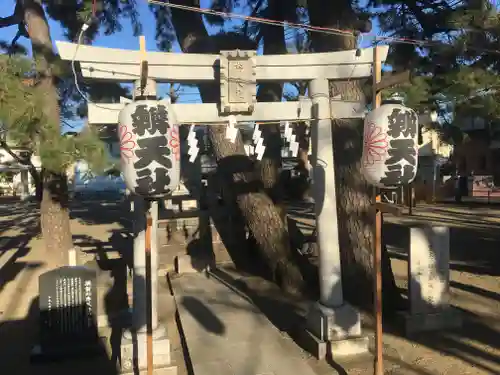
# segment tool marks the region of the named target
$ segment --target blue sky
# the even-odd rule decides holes
[[[113,48],[136,49],[140,48],[138,38],[134,36],[128,20],[122,20],[123,30],[119,32],[108,36],[100,34],[95,40],[93,45]],[[157,50],[155,38],[155,20],[153,15],[148,8],[147,0],[137,0],[143,31],[143,35],[145,35],[148,50]],[[192,103],[197,102],[201,102],[198,91],[195,87],[182,87],[179,101]],[[60,40],[66,40],[63,31],[57,22],[50,21],[50,30],[53,41]],[[5,17],[10,15],[14,8],[15,0],[0,0],[2,4],[0,8],[0,17]],[[15,37],[17,27],[0,28],[0,40],[10,41]],[[23,45],[29,50],[30,47],[29,40],[22,37],[19,43]],[[211,0],[201,0],[201,7],[205,8],[210,6]],[[168,87],[159,87],[160,95],[164,95]],[[179,52],[179,47],[176,43],[173,47],[173,52]],[[368,45],[371,41],[363,39],[363,45]],[[375,32],[379,29],[375,26],[374,30]],[[244,12],[236,10],[235,13]],[[78,127],[78,123],[72,124]]]

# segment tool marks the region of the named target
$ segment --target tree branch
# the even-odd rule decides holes
[[[12,26],[17,25],[23,22],[22,6],[18,0],[16,4],[14,11],[12,15],[7,17],[0,17],[0,28],[3,28]]]
[[[19,20],[17,16],[14,13],[13,15],[6,17],[4,17],[0,18],[0,28],[3,28],[19,24]]]
[[[251,17],[255,17],[263,3],[263,0],[259,0],[257,4],[255,6],[250,16]],[[244,35],[248,36],[247,31],[248,33],[249,19],[247,19],[244,24],[243,29],[243,31]]]
[[[6,17],[0,19],[0,28],[10,27],[11,26],[18,25],[18,30],[9,47],[8,50],[9,55],[12,55],[15,51],[16,43],[21,36],[29,37],[26,28],[24,21],[23,8],[21,1],[17,1],[16,4],[13,15]]]
[[[10,27],[11,26],[17,25],[21,22],[20,21],[19,17],[15,14],[12,15],[7,17],[1,17],[0,20],[0,28]]]

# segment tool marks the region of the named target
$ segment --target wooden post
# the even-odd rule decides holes
[[[413,182],[408,185],[408,205],[409,209],[408,210],[408,214],[411,215],[413,214],[413,209],[415,202],[415,191]]]
[[[145,249],[146,267],[146,292],[147,296],[146,298],[147,320],[147,375],[153,375],[153,354],[152,323],[152,286],[151,279],[152,275],[151,268],[151,244],[152,220],[150,212],[148,211],[146,219]]]
[[[146,48],[146,43],[145,36],[140,35],[139,40],[139,44],[140,56],[141,60],[140,63],[141,67],[140,74],[140,88],[141,94],[143,94],[147,84],[148,74],[148,64]]]
[[[382,344],[383,340],[382,321],[382,277],[381,270],[382,248],[382,211],[377,207],[376,203],[381,203],[381,197],[379,192],[375,190],[375,227],[374,250],[373,260],[374,264],[374,312],[376,324],[375,343],[374,375],[383,375],[383,359]],[[378,89],[378,85],[381,80],[382,71],[381,70],[381,61],[379,57],[379,47],[375,46],[373,50],[373,83],[372,88],[373,92],[373,109],[378,108],[381,104],[381,93]]]

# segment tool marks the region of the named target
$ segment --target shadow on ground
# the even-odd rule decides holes
[[[100,200],[75,200],[71,202],[71,218],[77,220],[81,223],[89,225],[96,225],[117,223],[123,227],[131,230],[131,223],[130,202],[127,200],[104,201]]]
[[[83,201],[71,203],[71,218],[88,225],[90,230],[95,225],[119,223],[119,229],[110,230],[108,241],[99,240],[88,235],[74,235],[75,245],[81,246],[85,264],[97,272],[98,278],[97,287],[103,289],[100,312],[105,315],[112,330],[111,337],[99,340],[96,345],[96,354],[88,358],[71,358],[66,361],[53,361],[45,363],[30,364],[30,351],[39,339],[38,321],[39,317],[38,297],[32,301],[28,315],[21,320],[7,320],[8,316],[13,316],[21,299],[14,299],[0,307],[0,346],[0,360],[2,372],[22,375],[35,374],[87,374],[92,372],[105,375],[117,374],[115,365],[119,351],[116,347],[120,340],[124,324],[118,312],[128,309],[128,300],[126,284],[127,272],[131,265],[132,234],[130,232],[130,223],[127,219],[128,209],[122,202]],[[39,221],[39,211],[36,204],[29,202],[11,202],[0,204],[0,213],[2,217],[0,221],[0,293],[10,281],[16,280],[16,289],[24,290],[38,269],[44,263],[22,261],[31,250],[29,243],[34,237],[40,234]],[[107,340],[111,340],[111,345],[114,349],[110,360],[105,349],[109,346]],[[120,254],[114,259],[108,255],[116,251]]]
[[[69,374],[80,375],[85,375],[91,373],[107,375],[114,375],[118,373],[106,354],[105,344],[100,340],[96,341],[94,353],[91,357],[78,357],[61,361],[50,361],[38,363],[30,363],[30,353],[35,343],[38,343],[38,319],[39,315],[38,302],[38,298],[34,298],[32,302],[28,314],[24,319],[19,320],[1,321],[0,326],[0,354],[2,373],[8,374],[29,375],[33,374],[42,375],[65,375]]]

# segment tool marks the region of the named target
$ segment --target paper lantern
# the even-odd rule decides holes
[[[364,123],[362,166],[362,172],[369,183],[381,188],[393,188],[411,183],[416,176],[418,161],[418,117],[415,111],[400,104],[385,104],[370,112],[366,117]]]
[[[165,101],[143,100],[128,104],[120,111],[118,133],[120,141],[121,166],[126,186],[132,192],[145,197],[157,198],[167,196],[178,187],[180,180],[180,147],[178,126],[174,122],[169,103]]]

